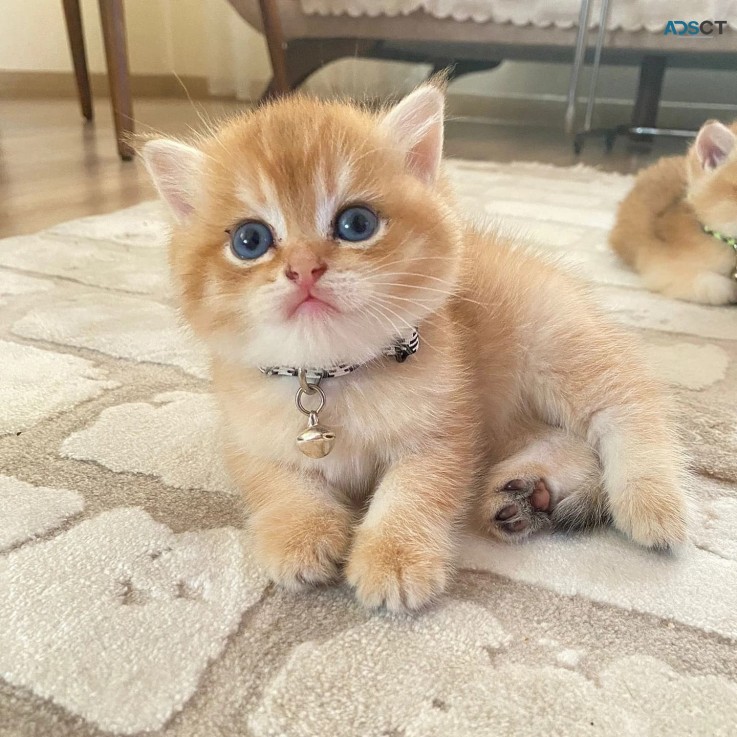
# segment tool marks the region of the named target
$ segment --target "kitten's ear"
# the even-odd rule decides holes
[[[406,154],[408,167],[417,177],[426,182],[433,182],[438,174],[443,145],[444,93],[437,85],[427,84],[420,87],[402,100],[386,114],[381,123],[382,127],[389,132],[398,145]]]
[[[200,191],[200,183],[205,155],[198,149],[177,141],[166,139],[154,139],[145,143],[141,149],[140,154],[151,178],[163,200],[167,203],[176,221],[181,224],[187,220],[194,210]]]
[[[709,171],[717,168],[727,159],[735,148],[736,138],[734,133],[728,128],[718,121],[709,121],[703,125],[698,134],[694,146],[696,155],[703,169]]]

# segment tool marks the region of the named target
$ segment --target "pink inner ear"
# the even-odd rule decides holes
[[[424,181],[431,181],[435,179],[439,167],[442,154],[443,138],[443,130],[442,121],[438,124],[433,124],[417,144],[408,151],[407,161],[409,169]]]
[[[160,139],[148,142],[142,149],[142,158],[151,177],[161,196],[168,205],[177,221],[184,222],[192,215],[199,190],[199,181],[202,169],[203,155],[195,148],[174,140]]]
[[[719,122],[711,122],[702,127],[697,137],[695,145],[697,155],[704,169],[712,170],[723,164],[735,147],[735,135],[727,128]]]
[[[162,196],[170,207],[178,220],[186,220],[194,211],[193,205],[188,199],[187,187],[181,184],[182,173],[171,159],[166,156],[154,156],[152,160],[152,164],[158,174],[157,186]]]
[[[435,87],[428,85],[419,88],[398,103],[385,117],[382,124],[390,133],[399,146],[406,152],[408,169],[420,179],[427,182],[433,181],[437,175],[442,154],[444,97],[442,92]]]

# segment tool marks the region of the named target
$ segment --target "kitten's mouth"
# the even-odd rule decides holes
[[[308,292],[300,295],[293,300],[287,309],[287,315],[289,318],[301,315],[308,315],[323,316],[337,312],[336,308],[323,298]]]

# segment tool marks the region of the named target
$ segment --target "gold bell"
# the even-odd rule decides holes
[[[335,433],[329,429],[319,424],[318,420],[318,416],[316,412],[310,412],[308,419],[308,427],[301,433],[297,436],[297,445],[300,451],[305,455],[311,458],[318,459],[325,457],[330,453],[334,445],[335,439]]]
[[[314,459],[325,458],[331,451],[335,442],[335,432],[319,424],[318,414],[325,405],[325,393],[319,385],[319,378],[313,383],[309,383],[305,370],[301,369],[298,374],[300,384],[295,397],[297,407],[299,411],[308,416],[308,426],[303,432],[299,434],[296,441],[299,449],[304,455]],[[313,409],[305,408],[302,402],[304,396],[313,396],[317,395],[319,402],[317,407]]]

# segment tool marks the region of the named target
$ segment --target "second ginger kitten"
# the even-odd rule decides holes
[[[664,158],[638,174],[633,188],[620,205],[610,240],[612,247],[623,260],[641,274],[646,287],[670,297],[704,304],[719,305],[737,303],[737,122],[728,127],[710,120],[702,128],[686,156]]]

